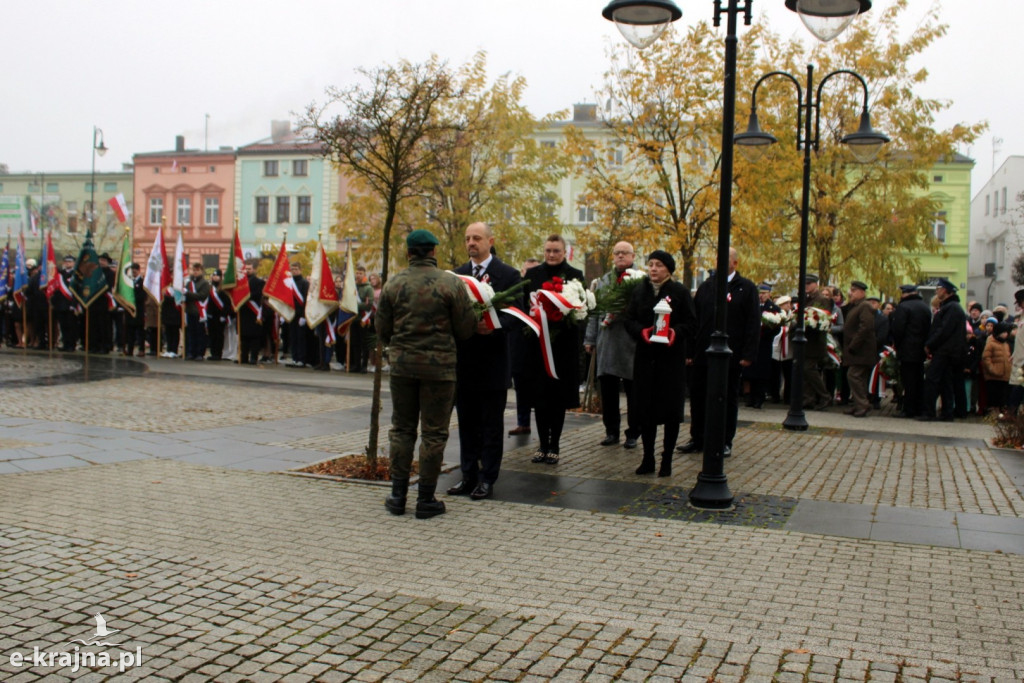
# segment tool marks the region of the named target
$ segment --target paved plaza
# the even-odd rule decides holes
[[[678,455],[669,479],[634,476],[638,452],[597,445],[604,434],[599,418],[570,415],[559,466],[530,463],[536,440],[511,436],[493,501],[445,497],[449,513],[426,521],[386,514],[382,486],[285,473],[366,446],[373,376],[222,364],[1,352],[0,366],[0,677],[6,681],[64,680],[301,681],[323,680],[684,681],[1024,681],[1024,455],[987,446],[993,428],[981,422],[921,423],[881,415],[856,420],[833,410],[808,413],[811,429],[800,434],[781,430],[783,407],[740,411],[741,426],[725,468],[737,505],[719,513],[689,508],[686,495],[701,468],[698,457]],[[455,416],[445,466],[458,465],[458,428]]]

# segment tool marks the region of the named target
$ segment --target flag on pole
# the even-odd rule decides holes
[[[228,261],[227,267],[222,280],[221,288],[230,292],[233,307],[236,312],[247,302],[250,296],[249,282],[245,272],[243,253],[241,248],[237,225],[234,230],[232,250],[232,254]]]
[[[29,221],[31,234],[34,236],[38,235],[38,224],[36,212],[33,211],[32,206],[32,201],[31,196],[26,196],[25,200],[26,206],[26,211]]]
[[[272,270],[264,286],[263,293],[271,307],[288,322],[292,321],[295,315],[296,291],[290,270],[286,249],[286,242],[283,240]]]
[[[0,302],[6,300],[10,293],[11,289],[9,277],[10,277],[10,269],[9,250],[10,246],[8,237],[8,243],[6,244],[0,257]]]
[[[110,205],[118,219],[122,223],[127,223],[127,215],[128,211],[123,193],[119,193],[115,196],[108,200],[108,204]]]
[[[90,304],[105,293],[109,287],[97,253],[93,245],[91,230],[87,230],[87,234],[78,258],[71,288],[74,295],[83,306],[87,308]]]
[[[307,321],[307,325],[310,329],[314,328],[329,316],[339,305],[338,293],[335,286],[326,253],[321,242],[317,245],[317,250],[314,256],[305,311]]]
[[[175,251],[170,293],[172,294],[176,304],[180,306],[184,301],[185,271],[186,271],[182,232],[179,230]]]
[[[52,297],[53,293],[59,288],[57,281],[62,279],[57,266],[52,239],[52,230],[48,233],[44,248],[44,256],[42,260],[42,268],[40,278],[40,288],[44,290],[45,294],[48,299]]]
[[[15,301],[19,306],[23,304],[26,297],[25,293],[28,283],[24,234],[22,229],[19,233],[15,261],[14,280],[12,294]]]
[[[346,269],[336,323],[339,333],[344,333],[356,318],[358,311],[358,299],[355,278],[355,270],[352,258],[351,244],[346,248],[347,256]]]
[[[162,294],[172,281],[164,243],[162,226],[156,237],[147,264],[143,287],[153,300],[159,304],[162,300]]]
[[[113,296],[133,318],[136,314],[136,306],[134,282],[131,272],[131,261],[132,249],[130,232],[126,230],[118,263],[118,275]]]

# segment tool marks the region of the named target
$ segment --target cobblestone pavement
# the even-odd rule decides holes
[[[569,418],[559,467],[529,464],[530,438],[509,438],[499,499],[477,502],[447,496],[449,514],[428,521],[385,514],[381,487],[276,474],[364,444],[368,416],[368,379],[295,372],[153,363],[160,372],[179,368],[190,376],[163,374],[0,391],[0,475],[0,538],[0,678],[11,681],[128,679],[167,680],[439,680],[865,681],[1024,680],[1024,551],[993,552],[932,545],[928,525],[972,520],[1012,540],[1024,534],[1020,489],[983,441],[983,424],[928,425],[929,433],[908,433],[918,424],[889,418],[855,420],[828,413],[807,415],[813,429],[801,435],[754,423],[741,426],[727,470],[732,491],[751,498],[771,498],[804,519],[839,513],[839,527],[856,527],[865,509],[919,520],[906,543],[738,524],[712,524],[560,506],[516,488],[590,483],[590,491],[628,491],[636,500],[683,499],[700,466],[696,457],[679,455],[669,481],[632,475],[639,452],[596,445],[604,430],[588,415]],[[69,652],[142,654],[140,666],[49,667],[35,664],[32,652]],[[148,416],[140,423],[123,414],[94,419],[85,407],[112,394],[128,398],[110,412]],[[98,613],[105,618],[114,646],[76,646],[73,639],[92,639]],[[210,412],[165,412],[182,397],[197,397]],[[39,417],[70,394],[80,406],[54,420]],[[742,418],[776,422],[775,413],[744,411]],[[166,432],[149,428],[150,415],[162,415]],[[457,461],[456,431],[445,460]],[[9,357],[0,353],[0,377]]]

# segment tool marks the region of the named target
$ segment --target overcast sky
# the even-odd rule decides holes
[[[527,104],[536,116],[567,108],[575,102],[591,101],[605,69],[608,41],[622,41],[613,25],[599,15],[607,0],[374,0],[365,5],[351,0],[177,0],[161,3],[137,0],[10,0],[4,4],[6,66],[2,75],[3,105],[0,109],[0,158],[13,172],[90,170],[93,125],[101,127],[109,152],[97,161],[97,171],[116,171],[136,153],[172,149],[176,135],[185,135],[188,148],[205,147],[204,116],[209,113],[208,148],[243,145],[269,135],[271,119],[292,119],[311,101],[322,101],[325,86],[352,83],[355,68],[404,59],[423,61],[433,52],[459,65],[480,49],[487,50],[490,75],[513,71],[528,79]],[[991,128],[967,153],[975,159],[974,192],[992,174],[994,137],[1003,139],[996,166],[1010,154],[1024,154],[1024,88],[1016,73],[1020,27],[1024,25],[1024,3],[1019,0],[947,0],[941,13],[950,31],[925,54],[931,76],[922,94],[954,101],[936,122],[942,127],[988,119]],[[754,0],[754,22],[767,22],[784,37],[809,35],[782,0]],[[713,0],[676,0],[687,24],[712,18]],[[911,19],[923,15],[932,0],[912,0]],[[870,21],[871,14],[889,5],[890,0],[874,0],[875,9],[858,21]]]

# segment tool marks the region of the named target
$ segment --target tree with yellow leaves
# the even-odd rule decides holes
[[[810,192],[808,271],[817,272],[823,282],[845,282],[855,276],[884,291],[894,292],[903,276],[920,277],[919,264],[911,254],[942,249],[930,232],[939,204],[929,193],[929,167],[953,153],[958,145],[969,144],[986,128],[984,124],[958,125],[949,130],[934,129],[935,114],[948,106],[948,102],[923,98],[916,91],[927,78],[927,70],[911,68],[910,62],[943,36],[947,28],[940,22],[938,6],[933,6],[909,36],[902,35],[908,22],[909,0],[896,0],[877,15],[867,14],[835,41],[806,48],[798,41],[783,42],[777,35],[765,32],[763,55],[756,75],[782,70],[794,75],[804,88],[806,64],[815,64],[816,87],[827,74],[844,68],[861,74],[868,85],[872,126],[892,138],[875,163],[859,164],[839,140],[857,130],[864,93],[856,79],[847,75],[830,78],[821,91],[819,148],[813,150]],[[757,110],[761,129],[776,136],[780,143],[772,146],[771,158],[752,163],[737,156],[735,177],[734,242],[743,248],[748,269],[759,278],[777,279],[786,287],[795,287],[800,233],[802,154],[796,145],[797,90],[783,78],[767,80],[758,91]],[[749,95],[755,81],[742,82],[738,94],[738,111],[749,112]]]

